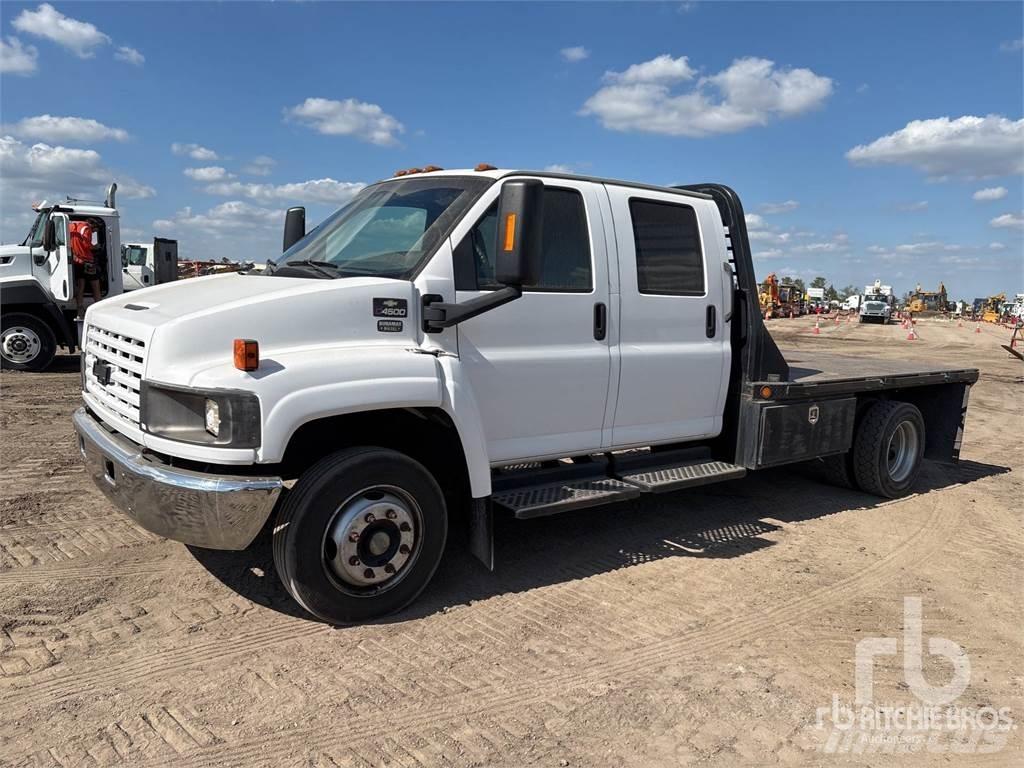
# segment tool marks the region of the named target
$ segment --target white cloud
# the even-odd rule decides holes
[[[24,10],[12,21],[12,26],[20,32],[47,39],[66,48],[81,58],[91,58],[94,54],[94,49],[110,43],[110,38],[91,23],[81,21],[65,16],[48,3],[43,3],[34,11]]]
[[[976,201],[992,201],[1001,199],[1007,196],[1008,191],[1005,187],[1000,186],[996,187],[978,189],[971,197]]]
[[[173,234],[180,228],[203,230],[218,235],[222,234],[227,230],[249,230],[253,228],[265,228],[278,227],[283,224],[283,212],[252,205],[243,201],[228,201],[215,206],[205,213],[194,213],[190,206],[178,211],[172,218],[153,220],[153,226],[157,235]]]
[[[332,205],[340,205],[347,202],[366,185],[358,182],[343,182],[328,178],[279,185],[235,182],[217,183],[205,187],[205,191],[210,194],[226,196],[240,196],[266,203],[279,201],[317,203]]]
[[[763,228],[765,224],[763,217],[761,215],[754,213],[745,213],[745,222],[748,230],[755,230]]]
[[[768,249],[755,250],[753,254],[753,259],[769,259],[778,258],[784,255],[784,252],[778,248],[766,248]]]
[[[955,177],[978,178],[1024,173],[1024,119],[1013,121],[998,115],[979,117],[967,115],[954,119],[947,117],[912,121],[903,128],[865,145],[859,145],[846,152],[847,160],[856,165],[901,165],[913,167],[935,178]]]
[[[385,146],[397,143],[396,135],[404,132],[404,126],[394,117],[384,112],[380,106],[350,98],[342,101],[310,97],[300,104],[285,110],[286,117],[297,121],[325,135],[349,135],[370,143]]]
[[[88,199],[101,199],[110,181],[117,181],[121,196],[127,198],[148,198],[156,194],[154,189],[103,165],[101,156],[95,150],[70,148],[39,143],[29,146],[11,136],[0,137],[0,175],[4,180],[3,190],[5,203],[17,207],[25,204],[25,200],[35,197],[62,198],[66,195]]]
[[[867,83],[862,83],[856,87],[856,93],[861,94],[868,92],[870,89],[870,85]]]
[[[588,99],[580,113],[597,117],[606,128],[618,131],[635,131],[680,136],[697,137],[736,132],[752,127],[766,124],[774,119],[790,118],[821,106],[832,92],[832,80],[805,69],[780,69],[771,61],[759,58],[735,59],[728,68],[714,75],[700,78],[693,90],[674,94],[670,86],[695,77],[686,57],[676,59],[663,55],[644,63],[631,66],[623,73],[610,72],[604,77],[608,83]]]
[[[990,225],[995,228],[1024,229],[1024,216],[1014,213],[1007,213],[996,217],[990,221]]]
[[[128,46],[120,46],[114,54],[115,59],[137,66],[142,66],[145,61],[145,56],[137,50]]]
[[[669,54],[663,54],[649,61],[632,65],[623,72],[619,73],[610,71],[605,73],[604,79],[609,82],[627,85],[632,84],[669,84],[692,79],[696,73],[689,65],[688,57],[684,56],[674,59]]]
[[[271,174],[273,168],[277,162],[271,157],[265,155],[261,155],[254,158],[242,168],[242,172],[249,175],[258,176],[267,176]]]
[[[922,212],[927,210],[929,205],[928,201],[916,201],[912,202],[900,203],[896,205],[896,210],[903,212]]]
[[[1000,50],[1004,52],[1015,52],[1024,50],[1024,38],[1018,38],[1013,40],[1005,41],[1000,44]]]
[[[565,164],[556,163],[545,166],[543,170],[552,173],[562,173],[569,174],[574,172],[572,166]]]
[[[764,203],[759,206],[759,210],[764,214],[773,215],[787,213],[799,208],[799,202],[794,200],[788,200],[778,203]]]
[[[587,59],[590,55],[590,51],[582,46],[575,46],[561,49],[560,52],[561,57],[566,61],[570,63],[575,63]]]
[[[989,249],[994,251],[998,251],[1005,250],[1007,246],[1003,243],[999,242],[993,242],[989,244]]]
[[[38,51],[34,46],[22,44],[18,37],[8,36],[6,41],[0,38],[0,73],[26,75],[34,73],[37,68]]]
[[[210,161],[217,160],[218,156],[215,151],[194,143],[180,143],[174,142],[171,146],[172,153],[179,156],[187,156],[195,160],[204,161]]]
[[[64,142],[85,143],[108,140],[123,142],[131,138],[126,130],[107,126],[93,119],[70,116],[53,116],[46,114],[21,119],[15,123],[3,125],[2,130],[15,136],[55,142]]]
[[[233,174],[228,173],[226,169],[220,166],[209,166],[205,167],[186,168],[183,172],[186,176],[194,180],[202,182],[211,182],[234,178]]]

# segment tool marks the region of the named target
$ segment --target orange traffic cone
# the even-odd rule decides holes
[[[814,328],[813,329],[813,334],[816,335],[820,335],[819,321],[816,319]]]
[[[909,332],[907,336],[907,340],[916,340],[918,337],[915,328],[911,324]]]
[[[977,323],[975,327],[975,331],[973,331],[977,334],[981,334],[981,327],[980,323]]]

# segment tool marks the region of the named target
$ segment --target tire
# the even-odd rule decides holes
[[[895,401],[877,401],[864,412],[854,439],[853,454],[853,473],[858,487],[863,491],[887,498],[900,498],[910,493],[920,471],[925,444],[925,426],[920,411],[912,404]]]
[[[852,452],[842,453],[820,458],[820,467],[825,479],[829,484],[852,490],[858,487],[853,473]]]
[[[55,358],[57,345],[55,335],[47,323],[35,315],[19,312],[14,312],[3,315],[0,321],[0,366],[4,369],[36,372],[45,369]]]
[[[395,450],[373,447],[350,448],[324,458],[304,473],[282,503],[273,532],[273,554],[276,570],[287,591],[307,611],[327,623],[343,625],[364,622],[396,612],[412,602],[429,583],[441,559],[447,535],[447,512],[443,494],[437,482],[421,464]],[[361,574],[372,574],[365,583]],[[387,540],[374,550],[374,543]]]

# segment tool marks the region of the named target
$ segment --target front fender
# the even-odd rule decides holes
[[[463,448],[473,497],[479,498],[490,494],[490,470],[485,441],[472,390],[461,379],[457,360],[416,353],[404,348],[381,348],[359,347],[347,349],[316,349],[285,352],[262,359],[259,370],[249,374],[225,365],[207,369],[194,375],[188,385],[200,388],[227,388],[254,391],[260,399],[263,426],[261,447],[257,453],[257,461],[263,464],[280,462],[294,433],[305,424],[319,419],[351,413],[397,408],[433,407],[442,409],[452,420]]]

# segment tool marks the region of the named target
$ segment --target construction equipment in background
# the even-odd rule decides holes
[[[919,283],[915,291],[911,294],[907,303],[907,310],[913,314],[926,316],[931,315],[946,314],[949,310],[949,304],[946,290],[944,285],[941,281],[937,292],[927,292],[922,290]]]
[[[776,311],[780,303],[777,276],[773,273],[769,273],[759,287],[759,298],[761,314],[767,318],[776,316]]]
[[[986,322],[996,323],[1001,320],[1003,312],[1003,305],[1006,300],[1005,292],[985,298],[980,309],[980,319]]]
[[[186,260],[178,260],[178,278],[183,279],[208,275],[222,274],[252,270],[255,265],[251,262],[234,262],[224,259],[220,261]]]
[[[802,314],[803,307],[802,303],[803,299],[803,293],[797,286],[790,284],[779,284],[778,289],[779,304],[778,311],[780,317],[798,316]]]

